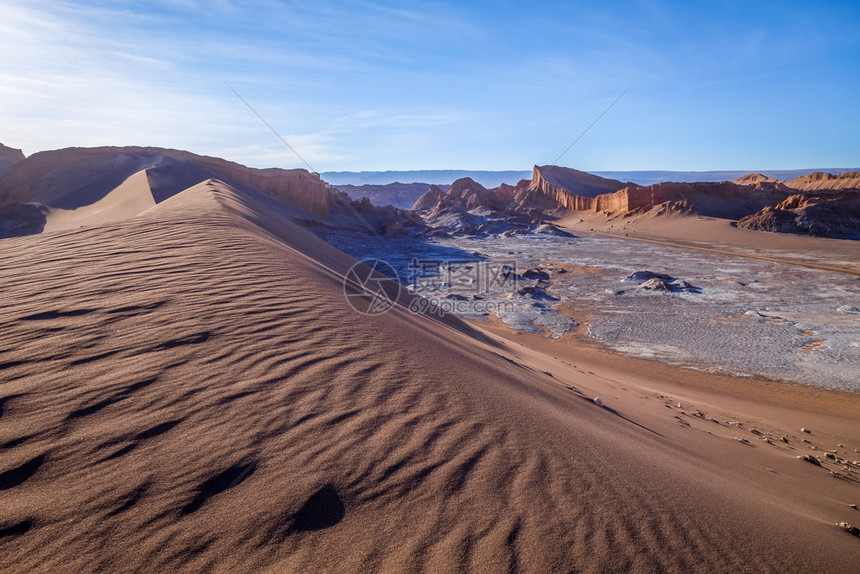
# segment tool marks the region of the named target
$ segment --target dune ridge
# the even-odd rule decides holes
[[[70,148],[36,153],[17,163],[0,176],[0,204],[37,202],[52,208],[71,210],[90,205],[102,199],[133,174],[142,170],[146,170],[154,200],[158,203],[187,188],[211,177],[218,177],[239,186],[251,186],[284,200],[312,214],[327,218],[334,200],[319,177],[302,169],[285,170],[277,168],[256,169],[218,158],[198,155],[187,151],[150,147],[102,147],[98,148]]]
[[[43,232],[48,232],[74,228],[86,225],[98,225],[111,222],[124,220],[137,215],[156,205],[146,170],[142,170],[130,176],[118,186],[101,199],[94,203],[71,210],[57,208],[49,211],[46,216]]]

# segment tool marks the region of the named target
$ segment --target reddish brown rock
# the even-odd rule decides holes
[[[755,230],[786,233],[807,234],[828,237],[840,237],[855,238],[860,235],[860,191],[834,191],[792,195],[774,207],[766,207],[760,211],[739,220],[738,227]]]
[[[785,185],[793,189],[804,191],[839,190],[860,189],[860,172],[855,171],[834,175],[827,173],[816,172],[798,177],[784,182]]]

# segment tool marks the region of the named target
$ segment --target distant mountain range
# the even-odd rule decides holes
[[[447,186],[459,179],[468,177],[487,187],[496,187],[502,183],[509,183],[514,184],[523,179],[530,179],[532,175],[532,170],[524,171],[446,170],[409,170],[405,171],[371,171],[351,172],[347,171],[327,172],[320,173],[321,178],[333,185],[341,185],[346,184],[358,186],[363,185],[384,185],[392,183],[425,183],[431,185]]]
[[[348,184],[356,186],[367,185],[384,185],[394,183],[422,183],[440,186],[448,186],[459,179],[468,177],[488,188],[496,187],[502,183],[513,185],[523,179],[532,179],[533,170],[488,171],[484,170],[408,170],[406,171],[371,171],[351,172],[347,171],[325,172],[320,174],[324,180],[334,185]],[[789,170],[761,170],[685,171],[652,170],[640,171],[590,171],[589,173],[612,179],[632,182],[645,186],[668,181],[679,182],[707,182],[732,181],[750,173],[760,173],[772,178],[784,181],[813,172],[822,172],[834,174],[860,170],[856,168],[816,168]]]
[[[352,199],[367,198],[376,206],[390,205],[402,209],[410,209],[416,200],[420,197],[433,185],[445,189],[457,180],[468,178],[488,189],[495,188],[504,183],[512,186],[523,180],[532,180],[534,171],[413,170],[405,171],[325,172],[320,174],[323,179],[349,195]],[[740,170],[716,171],[609,171],[589,172],[594,175],[617,181],[619,189],[630,183],[645,186],[666,182],[678,182],[682,183],[734,181],[755,172]],[[816,171],[836,175],[860,169],[844,168],[826,169],[788,170],[767,170],[756,172],[757,176],[762,174],[775,180],[787,181]],[[570,168],[545,166],[544,171],[552,181],[571,171]],[[561,187],[565,187],[564,182],[557,182]]]

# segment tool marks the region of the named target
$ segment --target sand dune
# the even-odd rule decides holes
[[[331,199],[324,184],[318,177],[304,170],[254,169],[222,159],[194,154],[186,151],[151,147],[103,147],[99,148],[70,148],[36,153],[20,161],[0,175],[0,205],[37,202],[53,209],[73,210],[91,205],[103,199],[132,175],[146,169],[149,186],[155,202],[159,203],[191,186],[214,176],[240,187],[250,186],[286,201],[313,214],[328,217]]]
[[[797,460],[800,425],[812,425],[819,448],[860,448],[857,397],[837,394],[791,395],[779,405],[749,403],[735,414],[772,432],[791,433],[791,445],[743,445],[725,434],[741,432],[673,407],[680,399],[722,414],[736,404],[648,373],[621,380],[609,369],[553,358],[556,349],[531,349],[449,318],[445,324],[398,307],[380,316],[357,315],[343,297],[342,276],[354,261],[286,219],[287,208],[271,197],[209,179],[125,221],[0,241],[0,333],[0,568],[5,572],[175,571],[368,572],[855,572],[858,540],[832,524],[859,515],[846,506],[858,492],[858,480],[832,478],[825,469]],[[126,186],[144,194],[138,174]],[[590,400],[599,393],[606,409]]]
[[[146,170],[141,170],[131,176],[104,197],[94,203],[70,210],[58,208],[48,211],[43,232],[55,231],[90,225],[101,225],[106,223],[124,220],[142,213],[156,204],[149,183]]]

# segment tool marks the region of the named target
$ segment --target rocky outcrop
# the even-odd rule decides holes
[[[536,220],[548,211],[560,208],[572,211],[588,211],[621,214],[647,211],[659,206],[663,212],[692,212],[707,216],[736,219],[757,211],[768,205],[775,205],[790,195],[792,191],[780,183],[756,176],[745,178],[748,184],[742,185],[730,182],[662,183],[645,187],[604,178],[572,169],[550,166],[535,166],[532,180],[520,182],[516,187],[504,185],[490,191],[468,178],[457,180],[444,194],[437,188],[431,189],[420,198],[412,208],[424,212],[440,212],[446,210],[466,211],[481,207],[526,215]]]
[[[657,273],[647,270],[637,271],[626,277],[621,281],[637,283],[635,290],[678,293],[687,292],[696,294],[701,293],[701,289],[683,280],[671,276],[667,274]],[[615,294],[622,294],[630,290],[622,290]]]
[[[438,187],[434,185],[431,185],[428,190],[415,201],[411,208],[413,211],[420,212],[430,211],[436,207],[445,193]]]
[[[619,198],[599,198],[595,210],[602,211],[625,210],[626,203],[626,211],[642,210],[665,203],[682,204],[699,215],[731,219],[736,219],[759,210],[769,205],[774,205],[789,196],[791,191],[778,186],[768,185],[741,186],[731,182],[703,182],[687,183],[667,182],[645,187],[627,188],[618,193]]]
[[[39,205],[15,203],[0,206],[0,238],[4,238],[35,234],[42,231],[46,222],[45,209]]]
[[[827,173],[816,172],[798,177],[784,182],[785,185],[793,189],[804,191],[837,190],[844,190],[855,189],[860,190],[860,172],[855,171],[835,175]]]
[[[504,208],[501,205],[501,198],[496,194],[470,178],[467,177],[456,180],[439,200],[438,208],[443,209],[450,208],[470,210],[480,207],[489,207],[493,209]]]
[[[573,210],[589,210],[594,208],[594,204],[587,200],[605,194],[615,192],[627,186],[636,185],[629,182],[624,183],[617,180],[609,179],[573,169],[556,166],[535,166],[532,179],[528,189],[549,198],[562,207]]]
[[[759,184],[763,182],[769,182],[774,183],[778,181],[774,178],[769,178],[763,174],[757,173],[751,173],[753,174],[748,174],[734,180],[733,183],[740,185],[754,185]]]
[[[333,222],[344,227],[350,226],[366,233],[368,225],[383,236],[394,237],[403,236],[423,230],[424,223],[419,214],[414,211],[398,209],[390,205],[380,207],[376,206],[367,198],[361,198],[352,202],[343,192],[336,192],[343,194],[342,197],[347,203],[338,202],[332,210],[332,216]]]
[[[791,194],[790,190],[770,185],[743,186],[728,182],[704,182],[688,183],[666,182],[645,187],[639,186],[628,186],[613,193],[601,194],[591,198],[554,190],[552,197],[564,208],[575,211],[587,211],[617,213],[643,212],[659,206],[664,206],[666,211],[693,212],[707,216],[735,219],[759,210],[768,205],[774,205]]]
[[[531,187],[557,200],[560,204],[564,205],[564,196],[569,195],[575,195],[581,197],[592,198],[602,194],[614,192],[627,186],[636,185],[630,182],[624,183],[617,180],[605,178],[585,172],[569,168],[551,165],[552,166],[535,166]]]
[[[201,158],[195,161],[201,165],[241,183],[250,185],[310,213],[324,218],[328,217],[334,200],[327,186],[317,174],[301,169],[286,170],[278,168],[256,169],[217,158],[197,156]]]
[[[19,149],[8,147],[0,143],[0,175],[9,168],[19,162],[25,159],[23,152]]]
[[[793,195],[775,206],[769,206],[754,214],[744,217],[738,221],[738,228],[786,233],[807,234],[826,237],[843,238],[860,238],[860,191],[836,191]]]
[[[411,209],[417,200],[428,191],[432,184],[427,183],[402,183],[396,182],[391,184],[377,185],[368,184],[362,185],[354,185],[342,184],[334,186],[339,190],[346,193],[351,199],[356,200],[362,198],[367,198],[376,206],[392,205],[394,207],[402,209]]]
[[[854,171],[834,175],[829,173],[817,172],[802,175],[789,180],[780,181],[775,178],[769,178],[759,173],[746,175],[735,180],[735,184],[762,187],[770,186],[799,191],[845,190],[860,189],[860,172]]]
[[[493,189],[488,189],[468,177],[456,180],[444,193],[438,187],[433,186],[415,202],[412,209],[419,212],[463,212],[480,208],[486,208],[490,210],[505,210],[512,207],[511,203],[516,198],[519,188],[505,184]]]
[[[444,192],[434,185],[413,205],[413,212],[422,215],[426,223],[437,233],[449,234],[516,233],[527,233],[533,231],[538,225],[543,224],[543,208],[553,209],[559,206],[540,195],[546,205],[536,208],[533,202],[522,203],[532,193],[528,188],[529,180],[522,181],[516,186],[501,184],[498,188],[488,189],[470,178],[462,178],[457,180]]]
[[[657,206],[664,206],[666,211],[692,211],[702,215],[735,219],[759,210],[768,205],[774,205],[790,195],[792,191],[783,185],[760,174],[754,174],[741,178],[744,184],[728,182],[702,182],[688,183],[668,182],[644,186],[607,179],[567,168],[535,167],[533,178],[529,185],[529,189],[539,193],[567,210],[618,213],[626,213],[649,210]]]

